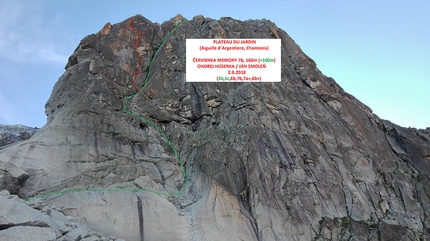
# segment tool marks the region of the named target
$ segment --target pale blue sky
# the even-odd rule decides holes
[[[152,21],[161,23],[179,13],[188,19],[199,14],[216,19],[227,16],[242,20],[265,18],[275,22],[277,26],[285,30],[317,64],[319,68],[325,75],[333,77],[344,89],[367,105],[380,117],[406,127],[426,128],[430,126],[430,1],[425,0],[417,1],[367,1],[318,1],[314,0],[286,1],[226,1],[222,0],[212,1],[195,0],[173,1],[102,1],[76,0],[72,1],[0,0],[0,124],[21,124],[40,127],[47,123],[43,108],[55,83],[64,71],[67,60],[82,38],[101,29],[106,22],[116,23],[136,14],[141,14]]]

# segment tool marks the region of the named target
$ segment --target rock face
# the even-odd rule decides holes
[[[81,218],[82,227],[107,236],[111,235],[126,240],[424,240],[430,239],[430,130],[406,129],[379,118],[366,106],[343,90],[333,79],[322,74],[314,63],[286,33],[269,20],[255,20],[241,21],[230,18],[213,19],[197,16],[187,22],[179,15],[159,25],[137,15],[132,18],[132,29],[128,19],[118,24],[107,24],[97,33],[84,38],[69,59],[65,72],[56,84],[45,108],[49,122],[29,139],[0,149],[0,160],[28,173],[29,178],[17,194],[24,199],[35,197],[29,202],[38,209],[54,208],[59,214]],[[278,38],[282,40],[282,83],[185,83],[185,42],[186,38]],[[179,193],[187,183],[175,156],[175,151],[184,164],[189,184],[182,195],[174,196],[124,190],[150,190],[167,194]],[[132,81],[138,70],[139,55],[142,59],[136,82],[141,87],[150,71],[148,82],[142,92],[125,101],[125,97],[136,92]],[[157,128],[123,111],[123,100],[130,112],[157,124],[177,151],[171,148]],[[180,24],[161,46],[163,39],[171,29]],[[90,188],[79,192],[66,190],[77,188]],[[5,233],[13,226],[0,226]],[[49,228],[60,238],[55,228]]]

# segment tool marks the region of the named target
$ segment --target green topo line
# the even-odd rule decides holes
[[[122,191],[126,191],[136,193],[151,193],[166,197],[173,196],[178,196],[184,193],[188,186],[189,182],[186,173],[185,167],[179,156],[178,152],[174,146],[167,137],[165,133],[157,124],[150,120],[144,118],[127,110],[126,102],[130,99],[138,95],[146,86],[148,84],[152,66],[158,53],[161,49],[168,38],[173,31],[187,21],[186,19],[179,24],[170,30],[164,38],[162,42],[157,49],[150,63],[145,81],[140,89],[136,92],[124,98],[123,103],[123,111],[129,115],[156,128],[163,138],[171,148],[180,167],[185,182],[180,191],[173,193],[159,192],[152,190],[139,189],[123,188],[81,188],[69,189],[43,194],[38,195],[25,201],[31,201],[55,195],[59,195],[68,193],[83,192],[105,192]]]

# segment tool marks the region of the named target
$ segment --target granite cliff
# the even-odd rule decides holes
[[[30,138],[0,148],[0,169],[20,181],[13,191],[4,184],[0,213],[0,235],[16,237],[25,232],[33,232],[54,240],[269,240],[430,240],[430,130],[407,129],[381,119],[368,107],[346,92],[332,79],[319,71],[314,61],[306,55],[287,33],[267,19],[241,21],[226,17],[218,20],[197,16],[187,22],[179,15],[161,24],[154,23],[139,15],[116,24],[107,23],[98,33],[85,36],[68,60],[65,73],[59,78],[45,107],[48,123]],[[185,83],[185,40],[194,38],[277,38],[282,40],[282,83]],[[143,91],[129,99],[123,100],[136,92],[135,86],[141,86],[147,81]],[[123,190],[150,190],[161,193],[130,191]],[[124,103],[127,109],[136,116],[124,113]],[[159,130],[150,123],[158,124]]]

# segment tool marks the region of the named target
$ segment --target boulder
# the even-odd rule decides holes
[[[2,240],[19,241],[26,241],[30,240],[35,241],[55,241],[56,239],[56,235],[54,231],[52,229],[48,228],[29,226],[14,226],[16,227],[12,227],[5,230],[0,230],[0,236]]]
[[[19,226],[32,226],[36,227],[45,228],[49,228],[56,236],[60,236],[56,223],[45,214],[37,210],[32,208],[26,204],[23,200],[18,199],[18,197],[14,195],[6,196],[0,195],[0,226],[3,229],[8,229]],[[42,234],[47,230],[43,229]],[[12,229],[15,230],[20,230],[18,229]]]
[[[12,163],[8,162],[4,162],[0,160],[0,190],[6,190],[12,194],[18,194],[20,189],[25,185],[25,182],[29,177],[28,173],[23,170]]]

